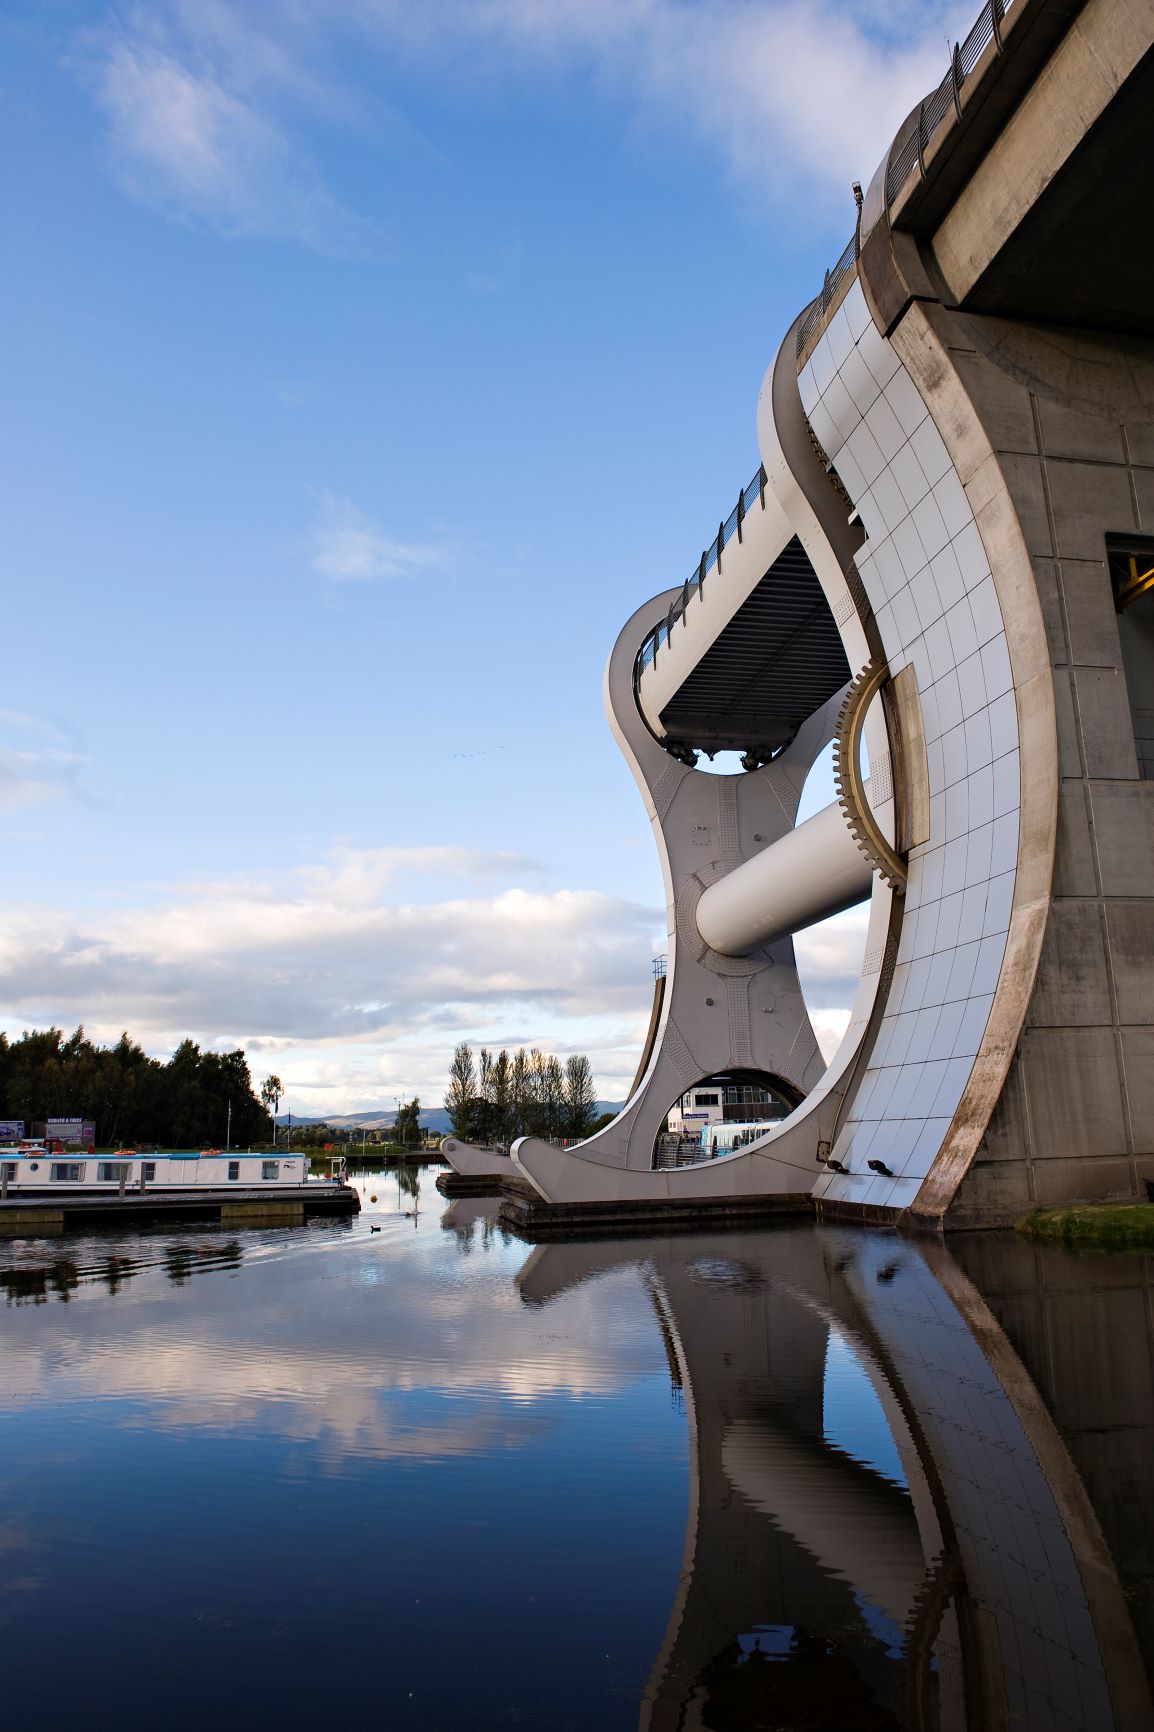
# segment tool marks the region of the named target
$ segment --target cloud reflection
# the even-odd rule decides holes
[[[371,1239],[363,1219],[345,1239],[328,1231],[214,1240],[204,1234],[152,1247],[139,1259],[28,1247],[3,1253],[0,1284],[38,1308],[0,1338],[0,1415],[51,1404],[119,1403],[125,1426],[260,1434],[311,1445],[330,1470],[349,1457],[433,1460],[519,1447],[554,1421],[556,1403],[612,1396],[635,1378],[665,1367],[661,1345],[644,1303],[615,1303],[626,1296],[580,1289],[544,1319],[525,1310],[509,1277],[525,1248],[491,1241],[486,1256],[461,1260],[435,1216],[421,1226],[417,1255],[398,1256],[411,1225],[388,1217]],[[632,1288],[642,1277],[627,1268],[612,1279]]]

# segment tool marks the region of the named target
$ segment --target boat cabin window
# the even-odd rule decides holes
[[[239,1160],[230,1160],[228,1164],[228,1180],[233,1181],[239,1180],[240,1174],[240,1164]]]
[[[11,1182],[16,1180],[18,1172],[18,1163],[14,1161],[4,1161],[0,1166],[0,1180]]]
[[[276,1160],[264,1160],[262,1163],[262,1179],[266,1180],[279,1178],[280,1163]]]
[[[85,1163],[79,1162],[52,1162],[51,1167],[51,1178],[53,1182],[83,1182],[85,1170]]]
[[[154,1181],[156,1176],[156,1163],[153,1161],[142,1162],[141,1175],[146,1182]]]

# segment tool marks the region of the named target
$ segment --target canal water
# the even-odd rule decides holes
[[[1035,1249],[1006,1234],[924,1245],[878,1233],[808,1225],[528,1246],[499,1229],[493,1202],[442,1200],[429,1169],[358,1176],[365,1207],[355,1220],[284,1229],[164,1231],[0,1243],[0,1650],[9,1723],[146,1727],[371,1725],[452,1732],[493,1728],[884,1732],[892,1728],[1150,1728],[1154,1620],[1154,1387],[1149,1260]]]

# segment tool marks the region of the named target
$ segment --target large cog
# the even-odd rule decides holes
[[[873,815],[860,771],[860,744],[865,715],[871,701],[888,677],[888,665],[882,657],[874,657],[851,683],[839,714],[834,744],[834,779],[838,801],[854,840],[875,871],[898,893],[904,892],[906,884],[906,867],[884,837]]]

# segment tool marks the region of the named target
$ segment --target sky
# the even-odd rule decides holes
[[[5,165],[0,525],[5,597],[0,792],[7,890],[0,907],[0,1028],[83,1025],[99,1041],[130,1033],[162,1058],[187,1034],[285,1080],[284,1110],[310,1115],[391,1109],[402,1096],[438,1105],[456,1042],[588,1052],[601,1098],[624,1098],[648,1019],[651,957],[666,946],[659,865],[641,800],[601,713],[601,669],[627,614],[688,572],[758,464],[754,408],[764,369],[853,229],[852,180],[868,181],[901,120],[941,75],[975,8],[937,0],[762,0],[154,0],[144,5],[12,0],[0,11],[0,158]],[[854,912],[799,944],[815,1026],[829,1047],[848,1015],[865,926]]]

